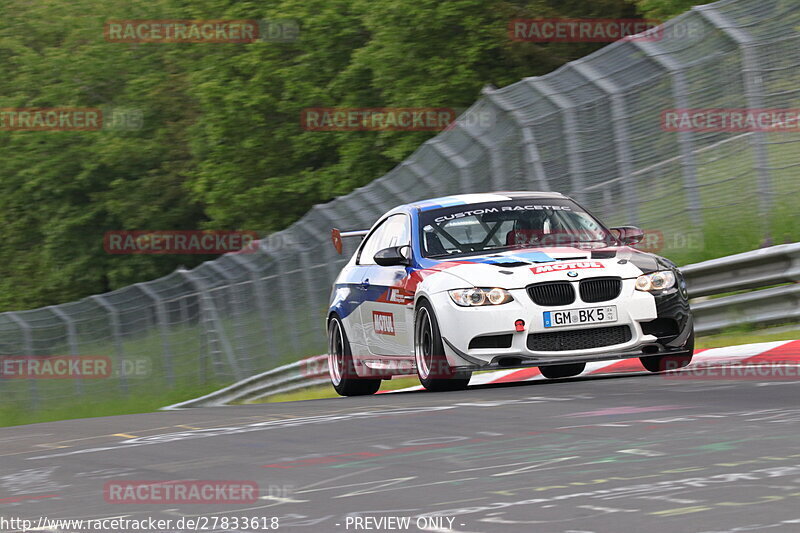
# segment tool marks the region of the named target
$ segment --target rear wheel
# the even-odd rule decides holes
[[[585,369],[585,363],[577,363],[573,364],[566,364],[554,365],[540,366],[539,369],[542,374],[545,378],[552,379],[570,377],[578,375]]]
[[[444,353],[443,343],[436,319],[431,304],[424,300],[415,313],[414,345],[416,366],[419,379],[424,388],[430,391],[446,391],[461,390],[466,388],[471,377],[471,372],[456,372],[449,364]]]
[[[685,367],[692,361],[695,342],[694,335],[692,331],[687,341],[686,347],[687,351],[683,353],[667,355],[641,357],[640,360],[645,369],[651,372],[660,372],[669,370],[673,370]]]
[[[334,316],[329,322],[328,333],[329,348],[328,353],[328,363],[331,382],[337,393],[343,396],[373,395],[380,387],[381,379],[361,379],[356,373],[349,343],[342,322],[338,316]]]

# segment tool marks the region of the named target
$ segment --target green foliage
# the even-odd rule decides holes
[[[0,310],[29,308],[63,302],[163,275],[182,265],[190,267],[210,257],[117,255],[104,253],[102,242],[104,231],[124,229],[245,229],[267,234],[287,226],[313,206],[360,187],[390,170],[433,134],[422,132],[309,132],[300,128],[300,110],[309,107],[466,107],[474,102],[484,84],[506,85],[526,76],[540,75],[598,48],[603,44],[551,43],[511,43],[506,28],[510,18],[563,17],[632,17],[636,11],[626,0],[563,2],[559,0],[467,0],[400,2],[393,0],[278,0],[267,2],[216,0],[152,0],[145,2],[122,0],[7,0],[0,23],[0,107],[126,107],[142,111],[144,121],[141,130],[78,132],[0,132],[0,224],[5,228],[0,243]],[[296,19],[301,25],[299,40],[242,44],[107,43],[102,33],[105,21],[127,19]]]
[[[694,6],[709,3],[709,1],[687,0],[634,0],[639,11],[645,18],[665,21],[678,15],[690,9]]]

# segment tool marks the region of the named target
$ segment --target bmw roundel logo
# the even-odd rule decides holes
[[[578,272],[574,271],[568,271],[566,275],[573,278],[578,276]]]

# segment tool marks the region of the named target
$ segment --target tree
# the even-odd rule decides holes
[[[344,194],[385,174],[431,136],[431,132],[310,132],[300,127],[300,112],[307,107],[469,107],[486,84],[504,86],[523,77],[543,74],[604,45],[587,43],[518,43],[510,41],[506,27],[512,18],[563,17],[633,18],[637,13],[626,0],[466,0],[399,2],[392,0],[274,0],[270,2],[219,0],[152,0],[144,3],[125,0],[7,0],[0,24],[0,107],[125,107],[142,111],[143,128],[131,131],[57,132],[0,132],[0,222],[5,230],[0,245],[0,306],[7,310],[59,303],[167,274],[181,264],[190,268],[209,256],[111,256],[103,250],[103,232],[122,229],[244,229],[266,234],[288,226],[314,205]],[[242,44],[121,44],[103,39],[104,22],[114,19],[294,19],[301,23],[297,41]]]

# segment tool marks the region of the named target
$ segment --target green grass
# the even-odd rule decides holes
[[[127,397],[114,397],[113,401],[109,401],[109,397],[100,397],[70,400],[56,405],[49,404],[40,409],[20,409],[15,406],[6,406],[0,407],[0,427],[64,420],[152,412],[162,407],[193,398],[217,390],[221,385],[208,385],[202,388],[192,388],[165,390],[160,392],[150,391],[147,395],[136,392]]]
[[[171,352],[171,359],[163,356],[165,339],[159,329],[150,329],[142,334],[125,339],[119,347],[123,358],[147,363],[147,375],[131,376],[124,380],[117,376],[101,379],[88,379],[78,383],[70,379],[0,379],[0,427],[60,420],[150,412],[171,404],[198,397],[233,383],[236,379],[227,365],[227,358],[217,362],[212,361],[201,341],[203,334],[200,325],[177,325],[168,330],[166,340]],[[252,313],[233,318],[222,319],[222,326],[242,367],[242,376],[249,376],[315,354],[294,351],[275,324],[275,333],[283,342],[265,343],[258,314]],[[116,346],[88,340],[80,343],[80,354],[110,356],[115,369],[119,364]],[[54,344],[48,351],[53,354],[70,354],[69,346]],[[314,350],[309,345],[307,335],[298,344],[299,349]],[[60,338],[67,336],[62,332],[45,331],[50,335]],[[91,332],[100,338],[111,334],[102,331]],[[317,317],[303,317],[309,321]],[[173,378],[169,379],[169,367]]]
[[[790,340],[796,340],[800,339],[800,327],[793,326],[791,327],[782,327],[766,328],[756,331],[750,328],[743,327],[730,329],[721,333],[697,338],[696,348],[700,349],[724,347],[736,345],[775,341]]]

